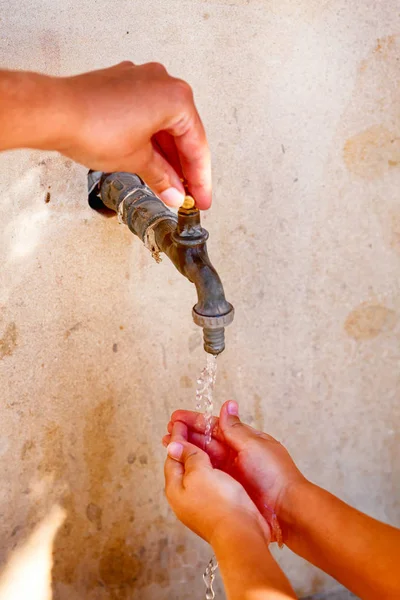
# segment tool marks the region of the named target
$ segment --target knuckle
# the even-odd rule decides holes
[[[230,427],[230,429],[234,430],[235,429],[242,429],[244,427],[243,423],[239,421],[235,421]]]
[[[135,66],[133,62],[129,60],[125,60],[120,63],[119,64],[120,67],[131,67]]]
[[[169,182],[167,177],[166,174],[162,173],[155,173],[150,176],[147,177],[147,182],[149,185],[149,187],[153,188],[158,192],[162,191],[168,187],[169,187]],[[146,177],[143,178],[146,180]]]
[[[193,91],[190,85],[186,81],[179,79],[174,79],[173,82],[174,98],[179,102],[184,103],[193,102]]]
[[[165,67],[162,63],[156,62],[151,62],[147,64],[147,67],[157,74],[166,74],[167,72],[166,68]]]
[[[198,454],[198,450],[194,448],[188,451],[186,455],[186,461],[191,461],[196,458]]]

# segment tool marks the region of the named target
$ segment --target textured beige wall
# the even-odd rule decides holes
[[[210,255],[221,273],[229,299],[236,306],[236,320],[227,333],[227,350],[219,359],[218,404],[228,397],[238,398],[247,421],[270,432],[287,445],[306,475],[372,515],[400,526],[399,400],[400,160],[400,20],[397,0],[219,0],[61,2],[0,0],[0,65],[69,74],[130,59],[138,63],[156,59],[164,62],[172,73],[188,79],[194,87],[212,146],[215,188],[214,207],[203,219],[210,232]],[[157,266],[137,239],[115,221],[91,212],[86,203],[85,170],[60,156],[26,151],[1,155],[0,376],[2,395],[0,410],[0,558],[28,581],[29,549],[41,544],[44,564],[54,535],[53,597],[62,600],[184,599],[202,596],[201,573],[210,550],[175,521],[163,496],[163,449],[159,442],[172,409],[194,406],[194,382],[204,361],[199,330],[190,322],[195,290],[165,261]],[[278,555],[300,595],[332,588],[336,584],[285,550]],[[55,536],[61,515],[56,506],[64,506],[67,519]]]

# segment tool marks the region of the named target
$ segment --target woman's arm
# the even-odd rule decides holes
[[[28,72],[15,72],[1,70],[0,75],[0,151],[19,148],[52,149],[57,147],[65,137],[65,120],[73,126],[74,124],[70,114],[67,90],[63,80]]]

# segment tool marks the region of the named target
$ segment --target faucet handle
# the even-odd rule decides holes
[[[190,195],[186,195],[184,199],[184,201],[181,207],[181,209],[189,210],[194,208],[195,206],[195,202],[192,196]]]

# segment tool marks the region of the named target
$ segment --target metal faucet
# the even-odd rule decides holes
[[[187,195],[184,203],[178,211],[178,215],[170,211],[138,175],[122,172],[107,174],[91,171],[88,178],[89,196],[89,203],[92,208],[99,210],[106,208],[116,212],[120,221],[128,226],[131,231],[140,238],[157,262],[161,261],[160,253],[165,252],[180,273],[196,286],[198,301],[192,311],[193,321],[203,329],[204,348],[207,353],[219,355],[225,348],[225,327],[234,320],[234,308],[225,298],[223,287],[220,279],[208,256],[206,244],[209,234],[201,225],[200,212],[195,206],[192,197]]]

